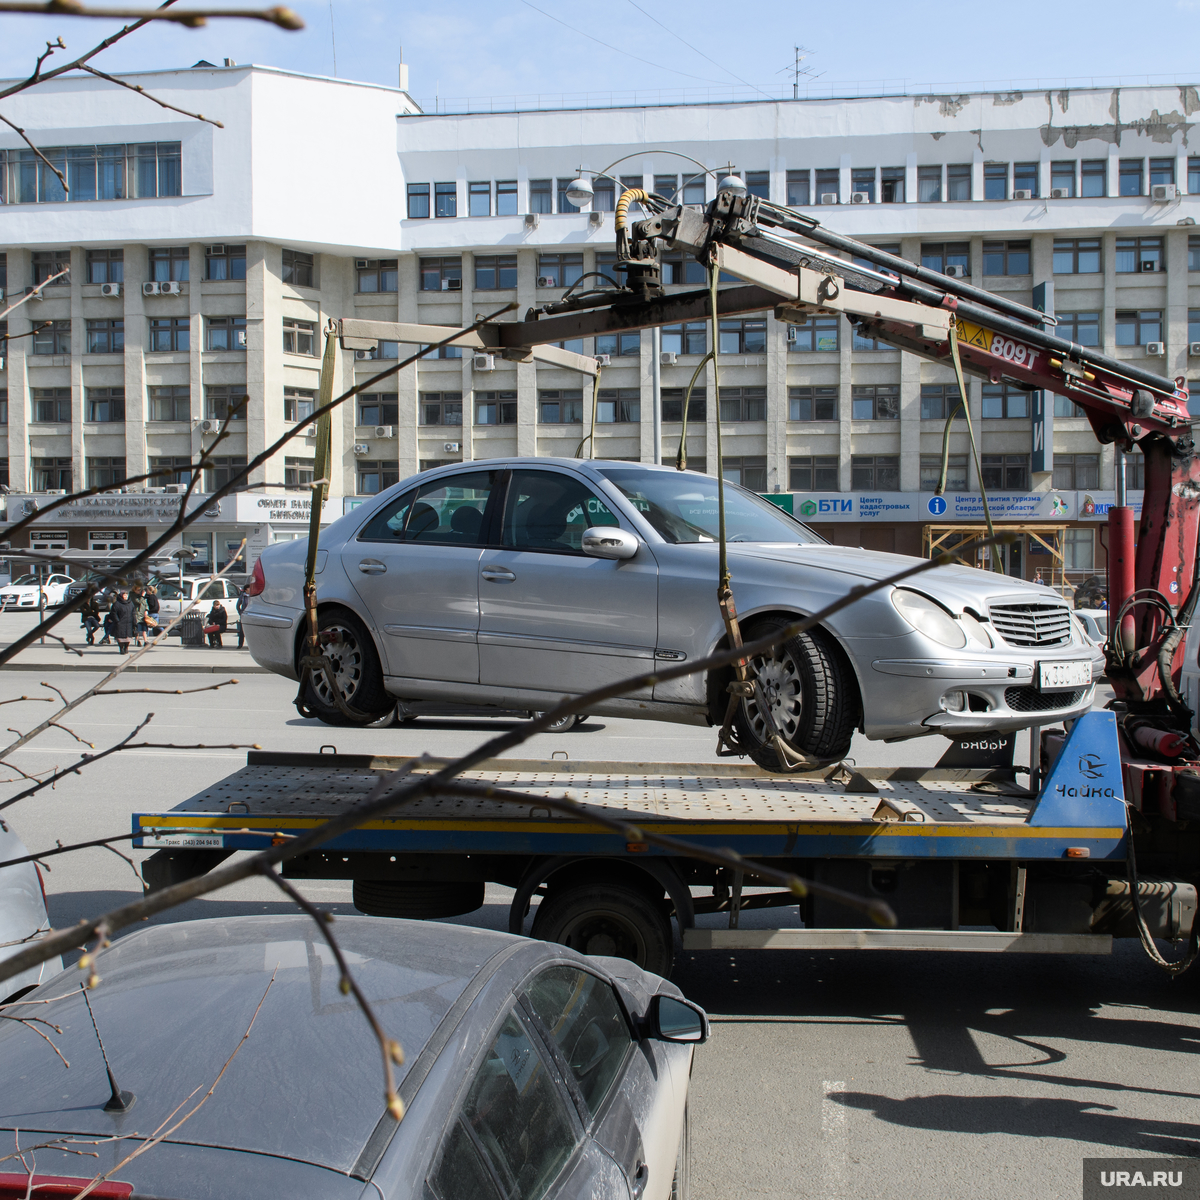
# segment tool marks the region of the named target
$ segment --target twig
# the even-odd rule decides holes
[[[43,1018],[33,1017],[21,1017],[0,1012],[0,1020],[8,1020],[24,1025],[43,1038],[60,1059],[65,1067],[69,1069],[70,1065],[58,1047],[48,1035],[42,1030],[35,1028],[35,1023],[43,1024],[61,1035],[62,1028]]]
[[[23,694],[22,696],[5,700],[0,700],[0,705],[5,705],[10,703],[29,702],[41,702],[54,703],[49,697],[31,697]]]
[[[0,312],[0,319],[4,319],[17,308],[26,303],[35,296],[39,296],[44,288],[58,279],[69,274],[69,267],[50,276],[24,294],[5,309]]]
[[[61,644],[65,650],[80,657],[84,657],[83,652],[77,648],[68,644],[64,638],[52,633],[47,633],[46,636]]]
[[[188,689],[158,689],[149,687],[134,689],[108,689],[96,691],[93,695],[151,694],[175,695],[192,694],[213,690],[217,690],[225,686],[235,685],[240,682],[236,677],[231,679],[207,686]]]
[[[221,122],[211,118],[207,118],[203,114],[190,112],[161,100],[147,92],[142,86],[130,84],[119,78],[108,74],[86,64],[81,64],[80,69],[112,83],[137,93],[161,107],[214,125],[219,128],[226,128]]]
[[[69,189],[64,172],[54,165],[37,146],[33,143],[24,130],[2,114],[0,114],[0,120],[16,132],[26,143],[39,159],[51,169],[59,179],[65,193],[69,194]]]
[[[66,845],[59,843],[55,848],[26,855],[21,857],[0,861],[0,869],[28,862],[40,863],[43,859],[88,848],[108,847],[111,842],[126,841],[147,835],[148,830],[144,828],[142,830]],[[20,943],[0,943],[0,947]],[[22,942],[31,939],[21,939]]]
[[[104,843],[103,847],[107,850],[123,860],[128,864],[144,894],[147,889],[147,885],[139,872],[138,868],[132,858],[118,850],[116,847],[108,843]]]
[[[53,321],[45,321],[40,324],[36,324],[29,330],[21,334],[9,333],[0,334],[0,342],[6,342],[26,337],[32,337],[37,333],[52,325]]]
[[[56,721],[52,721],[48,724],[53,728],[56,728],[71,735],[77,741],[94,750],[95,744],[83,738],[68,727],[60,724]]]
[[[86,8],[75,0],[48,0],[44,3],[29,2],[25,0],[0,0],[0,12],[22,13],[114,19],[134,19],[140,24],[152,21],[166,21],[194,28],[204,27],[210,18],[237,18],[263,21],[289,31],[297,31],[305,28],[303,21],[292,9],[281,6],[263,10],[247,9],[209,9],[175,10],[164,12],[133,8]]]

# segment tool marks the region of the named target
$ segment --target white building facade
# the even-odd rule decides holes
[[[833,228],[1026,303],[1046,283],[1064,335],[1173,377],[1200,372],[1200,158],[1188,145],[1199,100],[1194,88],[1137,88],[425,116],[404,92],[253,67],[202,68],[129,77],[158,96],[223,124],[190,121],[95,78],[65,78],[13,99],[11,114],[67,173],[71,198],[11,133],[0,134],[0,251],[8,300],[65,266],[70,275],[9,316],[0,382],[0,451],[12,493],[81,487],[161,468],[180,480],[232,403],[248,397],[204,484],[211,489],[312,410],[325,320],[336,315],[459,326],[515,300],[520,314],[556,297],[588,271],[613,275],[613,203],[623,185],[704,202],[730,165],[754,193],[812,214]],[[961,422],[952,435],[948,510],[928,506],[954,377],[947,368],[859,338],[840,317],[787,327],[765,314],[722,323],[719,399],[710,366],[697,385],[689,427],[688,462],[784,499],[836,541],[918,553],[924,523],[977,515],[979,483]],[[422,360],[348,404],[334,427],[334,511],[434,462],[576,453],[598,400],[595,456],[651,461],[675,456],[683,389],[710,342],[703,325],[663,330],[661,364],[654,363],[651,333],[584,340],[567,348],[611,355],[595,398],[590,383],[561,368],[496,360],[492,370],[475,369],[471,356]],[[1053,472],[1032,473],[1029,395],[972,380],[968,399],[980,440],[983,482],[1010,516],[1065,523],[1068,565],[1083,575],[1104,565],[1099,520],[1112,496],[1114,457],[1066,401],[1056,400]],[[284,486],[311,480],[313,443],[300,437],[251,479],[255,491],[292,505]],[[409,349],[383,343],[374,357],[344,355],[340,383],[360,382]],[[581,168],[617,177],[596,183],[595,212],[575,210],[564,193]],[[668,292],[702,283],[694,263],[664,263]],[[1033,542],[1012,552],[1011,571],[1029,576],[1040,565]],[[212,562],[241,527],[213,531]],[[663,443],[653,444],[656,364]],[[266,521],[251,541],[289,534]],[[717,416],[721,417],[725,461],[716,462]]]

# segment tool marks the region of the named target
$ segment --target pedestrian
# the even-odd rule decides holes
[[[1035,584],[1044,586],[1044,582],[1040,567],[1036,572],[1032,582]]]
[[[99,645],[101,646],[110,645],[116,633],[116,617],[112,610],[110,598],[109,607],[104,614],[103,623],[104,636]]]
[[[137,646],[145,646],[146,638],[148,608],[145,595],[144,586],[139,582],[134,584],[129,597],[134,607],[134,629]]]
[[[86,598],[80,610],[82,627],[86,630],[86,645],[95,646],[95,636],[101,623],[99,606],[94,593]]]
[[[250,600],[248,585],[240,589],[236,603],[236,609],[238,616],[237,628],[238,640],[237,649],[243,648],[244,642],[244,632],[243,623],[241,618]]]
[[[228,622],[228,615],[226,610],[219,600],[214,600],[212,607],[207,615],[204,630],[208,637],[210,647],[223,648],[222,635],[226,630]]]
[[[130,640],[134,637],[136,629],[135,606],[127,587],[122,587],[112,602],[111,613],[114,625],[114,636],[121,654],[127,654]]]
[[[152,637],[157,636],[161,629],[158,617],[160,606],[157,589],[154,585],[146,585],[145,596],[147,608],[147,614],[145,620],[148,632]]]

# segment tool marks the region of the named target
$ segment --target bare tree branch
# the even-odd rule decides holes
[[[109,19],[135,19],[139,26],[152,21],[166,21],[194,28],[205,27],[209,18],[237,18],[263,21],[290,31],[305,29],[304,23],[294,11],[282,6],[265,9],[179,9],[166,12],[132,8],[87,8],[76,0],[47,0],[43,3],[30,2],[30,0],[0,0],[0,12],[86,17]]]
[[[22,696],[5,700],[0,700],[0,705],[24,702],[42,702],[53,703],[54,701],[48,697],[31,697],[23,694]]]
[[[7,125],[19,135],[42,162],[51,169],[58,178],[63,188],[64,192],[69,194],[69,187],[64,172],[52,163],[27,135],[24,129],[18,126],[8,118],[0,114],[0,121]]]
[[[80,69],[98,77],[139,94],[161,107],[204,122],[210,123],[219,128],[226,128],[221,121],[206,117],[202,114],[188,111],[168,103],[148,93],[142,86],[130,84],[119,78],[103,72],[87,64],[81,64]]]
[[[123,689],[119,688],[96,691],[93,695],[149,694],[175,695],[190,694],[217,690],[226,686],[239,684],[238,678],[232,678],[215,684],[201,687],[185,689],[158,689],[149,687],[134,689]]]
[[[35,325],[28,331],[18,334],[13,334],[5,333],[0,336],[0,342],[6,342],[26,337],[31,337],[53,324],[51,321],[45,321],[39,325]]]
[[[7,318],[9,314],[36,296],[40,296],[44,288],[59,278],[69,275],[69,267],[50,276],[35,286],[0,312],[0,319]]]
[[[61,1036],[62,1029],[48,1020],[36,1017],[23,1017],[0,1012],[0,1020],[9,1020],[23,1025],[43,1038],[63,1063],[64,1067],[69,1068],[70,1064],[65,1058],[59,1048],[46,1032],[36,1028],[34,1024],[43,1024]]]

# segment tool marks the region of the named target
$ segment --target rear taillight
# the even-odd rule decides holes
[[[261,559],[255,561],[252,577],[247,590],[249,596],[259,596],[265,589],[266,584],[265,575],[261,563]]]
[[[16,1200],[31,1196],[44,1200],[49,1197],[64,1198],[75,1197],[93,1182],[91,1178],[62,1177],[39,1174],[31,1176],[26,1172],[14,1173],[0,1172],[0,1200]],[[117,1181],[105,1181],[93,1186],[87,1195],[105,1200],[124,1200],[133,1194],[132,1183]]]

